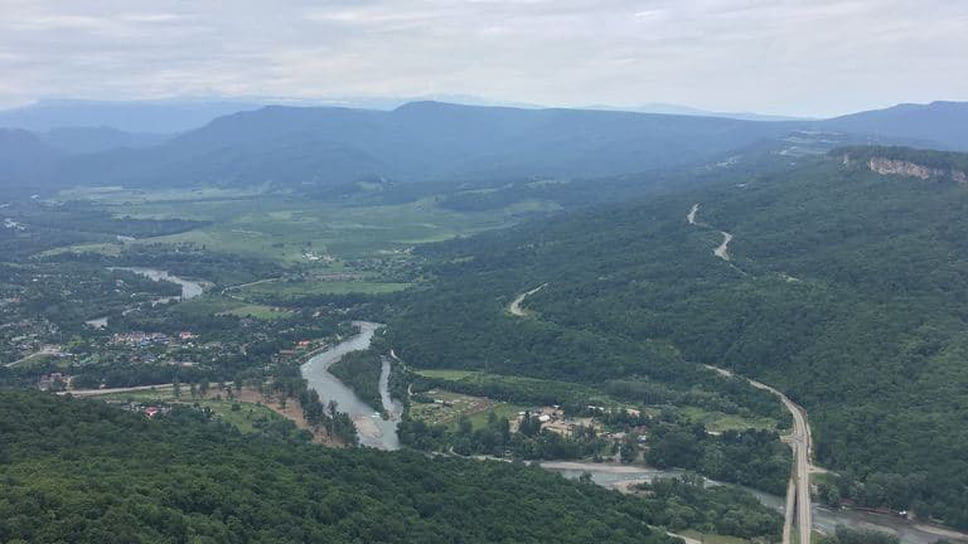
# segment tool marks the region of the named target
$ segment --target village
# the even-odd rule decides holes
[[[641,450],[648,438],[649,416],[644,416],[640,410],[628,407],[585,406],[576,413],[568,413],[561,405],[525,405],[493,400],[489,398],[458,393],[439,388],[433,388],[412,394],[410,412],[413,418],[433,428],[445,429],[458,435],[485,431],[501,419],[507,419],[509,437],[519,436],[537,440],[542,436],[547,438],[549,433],[559,438],[551,442],[580,444],[580,447],[566,448],[573,452],[585,452],[577,457],[600,459],[611,458],[628,460],[640,457]],[[515,447],[512,439],[507,447]]]

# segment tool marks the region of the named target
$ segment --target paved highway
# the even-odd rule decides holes
[[[811,471],[810,459],[811,443],[811,435],[805,410],[775,388],[748,378],[743,378],[756,388],[768,391],[778,397],[793,417],[793,432],[783,439],[793,448],[794,468],[788,489],[785,526],[783,533],[783,544],[792,544],[792,534],[791,527],[795,516],[799,544],[809,544],[812,525],[812,515],[809,476]],[[705,366],[725,376],[735,376],[731,371],[709,365]]]

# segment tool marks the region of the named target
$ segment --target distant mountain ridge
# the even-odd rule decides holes
[[[222,100],[152,101],[114,101],[66,100],[44,100],[26,106],[0,111],[0,127],[18,128],[38,132],[44,132],[65,127],[106,127],[125,132],[138,133],[177,133],[202,127],[213,119],[240,111],[261,108],[264,103]]]
[[[390,111],[329,107],[272,106],[221,116],[201,127],[167,139],[152,135],[128,135],[90,128],[48,132],[38,139],[47,149],[47,161],[37,168],[0,166],[4,183],[43,187],[85,184],[141,186],[188,185],[247,185],[268,183],[293,188],[350,183],[364,179],[389,179],[397,181],[513,179],[534,176],[572,178],[594,178],[692,166],[723,158],[762,142],[776,141],[800,130],[847,135],[846,142],[968,150],[968,103],[940,102],[920,106],[907,105],[820,121],[753,121],[691,115],[652,114],[616,111],[469,106],[426,101],[409,103]]]
[[[404,181],[442,178],[471,179],[531,176],[596,177],[683,165],[706,159],[786,131],[782,125],[725,119],[563,109],[528,109],[465,106],[433,102],[410,103],[391,111],[272,106],[222,117],[200,129],[190,131],[154,148],[79,157],[64,162],[63,171],[77,181],[132,184],[181,183],[247,184],[269,182],[286,185],[344,183],[367,177],[385,177]]]
[[[158,145],[169,139],[170,135],[149,133],[135,133],[122,131],[108,127],[61,127],[37,134],[41,141],[49,146],[69,154],[81,154],[96,153],[121,148],[144,148]]]
[[[820,126],[827,130],[835,130],[891,138],[900,136],[932,143],[942,149],[956,151],[968,151],[968,102],[937,101],[929,104],[901,104],[888,108],[851,114],[820,122]]]
[[[37,135],[25,130],[0,128],[0,187],[5,195],[22,195],[38,190],[48,183],[54,172],[55,164],[64,157],[63,153],[44,143]],[[33,183],[24,182],[31,179]]]
[[[618,107],[603,105],[590,106],[590,109],[599,109],[609,111],[627,111],[641,113],[714,117],[753,121],[803,121],[808,119],[803,117],[767,114],[751,112],[725,112],[708,110],[675,104],[661,103],[649,103],[644,105],[625,107]]]

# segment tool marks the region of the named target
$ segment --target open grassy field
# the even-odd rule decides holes
[[[69,360],[60,358],[55,355],[53,355],[46,353],[34,353],[16,361],[11,361],[18,368],[25,368],[33,366],[42,365],[52,362],[54,362],[56,367],[65,368],[69,365]]]
[[[425,422],[432,425],[447,425],[455,428],[462,417],[467,417],[475,429],[485,427],[488,419],[488,413],[492,411],[500,417],[506,417],[511,420],[515,418],[518,412],[528,408],[508,403],[490,400],[485,398],[457,393],[440,389],[432,389],[423,394],[428,397],[434,399],[435,403],[423,403],[415,402],[411,404],[410,413],[411,417]]]
[[[211,410],[214,415],[223,421],[237,427],[240,431],[248,433],[256,431],[254,425],[256,421],[268,419],[283,419],[283,417],[262,404],[243,402],[236,400],[209,398],[191,398],[187,387],[183,385],[181,397],[176,398],[172,387],[161,387],[157,389],[109,394],[97,397],[107,401],[126,402],[183,404]]]
[[[310,281],[292,281],[264,283],[234,290],[235,293],[243,297],[254,295],[268,295],[282,298],[321,294],[344,294],[353,293],[380,294],[396,292],[407,288],[412,284],[397,282],[383,282],[364,279],[358,280]]]
[[[496,375],[477,371],[446,369],[422,369],[415,371],[418,375],[435,379],[467,384],[490,385],[508,391],[517,391],[519,396],[538,391],[555,391],[564,396],[579,398],[590,404],[615,408],[644,409],[647,414],[658,414],[662,406],[638,406],[622,400],[611,397],[595,388],[583,385],[515,376]],[[777,424],[776,420],[760,417],[744,417],[739,415],[710,411],[694,406],[679,406],[674,408],[691,421],[703,424],[709,432],[718,432],[751,428],[764,429],[775,429]]]
[[[60,192],[56,200],[86,202],[117,218],[152,219],[181,219],[205,222],[203,226],[181,233],[138,239],[128,239],[49,249],[43,255],[77,250],[117,256],[127,247],[155,244],[189,244],[209,251],[274,262],[292,271],[294,277],[235,290],[233,294],[249,302],[260,302],[316,295],[357,293],[370,294],[392,293],[409,287],[411,251],[415,246],[511,225],[533,214],[554,211],[557,206],[541,201],[521,201],[503,208],[484,211],[462,212],[441,207],[435,195],[404,203],[382,204],[353,197],[337,200],[314,199],[280,192],[269,192],[260,187],[237,189],[206,188],[153,190],[95,187]]]
[[[460,384],[462,390],[493,391],[496,397],[500,390],[502,398],[517,399],[524,403],[547,404],[573,402],[613,408],[638,408],[632,404],[611,397],[596,387],[577,383],[518,376],[494,374],[486,372],[455,369],[417,369],[416,373],[425,377]]]
[[[256,189],[230,191],[214,188],[187,190],[144,191],[113,188],[93,188],[61,192],[58,199],[91,201],[117,217],[164,219],[178,218],[211,222],[208,226],[182,233],[133,242],[192,243],[212,250],[270,259],[282,263],[311,263],[339,270],[338,261],[368,257],[401,254],[413,245],[447,239],[460,235],[506,226],[520,216],[548,208],[540,202],[518,203],[505,209],[483,212],[462,213],[438,207],[433,196],[405,204],[383,205],[356,205],[312,200],[285,194],[261,193]],[[86,246],[84,250],[109,251],[112,244]]]
[[[226,314],[259,319],[275,319],[290,316],[292,311],[284,308],[258,304],[251,304],[247,302],[215,293],[210,293],[185,301],[179,302],[175,307],[175,311],[187,316]]]
[[[708,411],[694,406],[683,406],[678,408],[684,415],[693,422],[705,424],[707,431],[713,432],[722,432],[728,430],[741,430],[750,428],[763,429],[776,429],[777,423],[774,419],[762,417],[744,417],[739,415]]]
[[[262,305],[246,304],[246,305],[235,308],[224,313],[244,317],[249,317],[257,319],[277,319],[289,316],[293,313],[287,310],[269,306]]]
[[[421,369],[414,371],[419,375],[427,377],[454,381],[481,374],[482,373],[477,371],[463,370],[437,369]]]
[[[180,302],[174,306],[175,311],[187,315],[210,315],[231,312],[248,304],[242,301],[227,297],[220,296],[215,293],[206,293],[198,297]]]
[[[262,187],[229,188],[209,187],[187,188],[150,189],[127,188],[116,186],[104,186],[100,187],[78,187],[61,191],[57,198],[64,200],[86,200],[106,205],[135,205],[151,203],[199,201],[204,200],[225,200],[250,197],[265,194],[266,190]]]
[[[468,416],[474,430],[487,427],[489,415],[492,411],[498,418],[505,418],[513,422],[518,417],[518,413],[535,407],[513,404],[502,402],[497,402],[494,406],[487,410]]]
[[[219,419],[236,427],[241,431],[247,433],[255,431],[254,422],[267,419],[277,419],[282,420],[283,418],[264,405],[225,400],[202,400],[197,403],[200,407],[210,409]]]

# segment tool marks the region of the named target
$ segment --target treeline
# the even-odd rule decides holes
[[[21,225],[23,229],[7,228],[0,229],[0,253],[6,259],[21,260],[50,249],[84,243],[109,243],[118,242],[117,236],[143,238],[181,233],[205,226],[207,222],[178,219],[146,219],[127,217],[118,218],[90,203],[77,201],[61,203],[49,203],[32,200],[10,201],[4,211],[4,217],[9,218]]]
[[[298,364],[279,365],[270,381],[270,388],[282,394],[284,398],[295,398],[299,400],[301,408],[307,421],[312,425],[323,427],[329,435],[341,443],[348,446],[358,445],[359,440],[356,425],[347,413],[339,411],[336,401],[330,400],[325,406],[316,391],[310,388],[302,375]]]
[[[281,542],[558,542],[673,543],[677,540],[649,527],[687,506],[702,512],[734,507],[707,508],[710,501],[722,502],[713,491],[671,492],[661,496],[629,497],[520,464],[442,458],[430,459],[420,453],[322,449],[312,445],[276,441],[267,436],[244,435],[225,424],[209,421],[197,411],[179,408],[155,421],[93,401],[61,398],[36,393],[0,391],[0,498],[0,540],[7,542]],[[755,517],[769,511],[749,506],[740,515]],[[765,526],[761,537],[776,538],[773,529]]]
[[[329,372],[338,378],[346,385],[351,388],[359,398],[376,411],[383,411],[383,405],[379,390],[379,381],[382,369],[381,356],[374,350],[363,350],[348,353],[330,367]]]
[[[483,455],[526,460],[579,459],[590,457],[601,459],[603,455],[617,453],[618,445],[606,439],[593,427],[579,427],[567,436],[543,428],[537,414],[525,413],[516,431],[512,431],[508,418],[498,416],[491,410],[486,424],[476,429],[468,418],[462,417],[453,431],[446,425],[430,425],[423,421],[405,417],[398,427],[398,433],[402,444],[425,451],[452,452],[462,456]],[[414,402],[420,402],[419,395]]]
[[[821,536],[820,541],[821,544],[900,544],[900,539],[897,535],[875,530],[859,529],[855,529],[844,526],[837,526],[835,532],[831,534]],[[939,538],[938,543],[945,543],[945,540]]]
[[[665,478],[637,486],[655,500],[662,502],[675,500],[680,506],[664,510],[657,522],[674,530],[694,528],[703,532],[736,536],[747,539],[762,539],[765,535],[770,542],[776,542],[781,536],[783,522],[780,514],[763,508],[757,499],[747,492],[737,488],[726,486],[705,487],[702,477],[688,474],[678,478]],[[891,544],[877,542],[863,543],[847,542],[841,544]]]
[[[659,468],[683,468],[699,472],[712,479],[744,485],[782,496],[785,492],[790,474],[792,460],[789,448],[780,442],[776,431],[749,429],[742,431],[728,430],[716,435],[708,434],[701,424],[688,425],[672,422],[664,422],[650,428],[647,437],[646,463]]]
[[[521,319],[506,315],[505,308],[515,294],[526,289],[509,271],[499,282],[492,276],[479,283],[474,271],[449,272],[435,290],[419,292],[404,300],[405,310],[392,320],[388,332],[389,340],[402,358],[424,368],[460,368],[564,382],[587,383],[628,400],[673,402],[686,399],[726,413],[756,414],[786,422],[788,417],[773,395],[755,389],[738,380],[728,380],[698,365],[685,361],[676,349],[663,342],[635,341],[623,336],[604,335],[584,328],[565,326],[543,320]],[[467,384],[465,392],[480,394],[497,389],[493,384]],[[561,404],[576,396],[558,392],[543,395]],[[461,277],[466,273],[472,279],[465,284]]]

